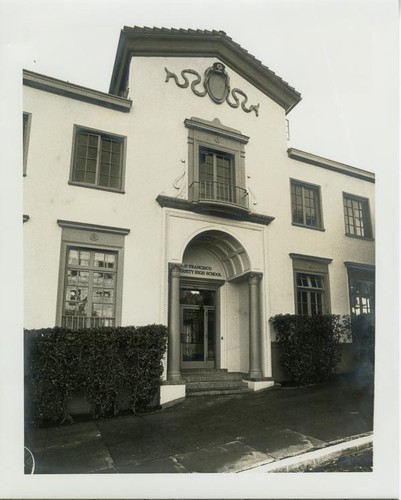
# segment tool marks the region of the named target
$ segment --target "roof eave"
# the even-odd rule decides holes
[[[124,98],[106,93],[93,89],[65,81],[24,69],[23,72],[23,84],[26,86],[65,97],[112,109],[124,112],[129,112],[132,106],[132,101]]]
[[[310,153],[293,148],[289,148],[287,151],[289,158],[326,169],[340,173],[363,180],[373,183],[375,183],[375,174],[366,170],[365,170],[332,160]]]
[[[142,29],[124,27],[121,32],[109,92],[115,95],[120,95],[125,89],[129,68],[130,59],[132,56],[163,57],[216,57],[247,80],[262,92],[270,97],[288,112],[301,100],[301,95],[268,68],[233,41],[222,32],[201,32],[184,30]]]

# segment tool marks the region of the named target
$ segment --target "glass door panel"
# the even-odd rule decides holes
[[[215,340],[216,330],[215,313],[215,309],[206,309],[205,312],[207,316],[207,361],[215,361]]]
[[[184,308],[183,311],[181,330],[182,361],[187,362],[201,362],[205,361],[205,347],[204,330],[205,332],[204,323],[204,311],[199,309],[194,309]]]

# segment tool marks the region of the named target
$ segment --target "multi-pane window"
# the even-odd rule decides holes
[[[297,309],[297,314],[302,315],[322,315],[325,311],[325,284],[324,276],[314,274],[300,273],[296,272],[296,279]]]
[[[235,202],[235,197],[233,159],[231,155],[225,153],[212,151],[205,149],[201,149],[199,159],[199,191],[201,199],[205,199],[229,202]]]
[[[245,146],[250,139],[239,131],[224,125],[217,119],[210,121],[193,117],[183,122],[188,129],[188,199],[202,209],[206,210],[210,213],[217,213],[221,216],[232,214],[244,213],[249,210],[249,198],[246,186],[245,159]]]
[[[345,230],[347,235],[365,238],[372,238],[372,233],[370,219],[369,206],[368,199],[362,198],[347,194],[344,194],[343,200],[344,206]]]
[[[124,138],[119,136],[76,128],[75,146],[71,179],[72,183],[95,186],[107,189],[122,190],[123,184]]]
[[[309,227],[320,228],[322,227],[320,203],[320,196],[319,187],[301,183],[296,181],[291,181],[291,193],[292,215],[292,223]]]
[[[375,311],[375,274],[373,266],[368,267],[363,265],[352,263],[346,263],[348,268],[349,288],[350,306],[351,314],[355,315],[366,314],[373,314]]]
[[[351,313],[356,315],[363,314],[369,314],[374,313],[375,307],[375,286],[374,282],[350,278],[350,291]]]
[[[76,247],[67,247],[67,255],[62,325],[69,328],[76,328],[100,326],[115,326],[116,287],[117,275],[117,252]]]

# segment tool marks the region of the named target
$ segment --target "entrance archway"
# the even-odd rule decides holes
[[[247,252],[239,241],[230,234],[216,230],[210,230],[201,233],[194,237],[189,243],[184,251],[183,262],[187,262],[191,258],[190,254],[200,250],[214,257],[223,269],[225,279],[229,281],[239,277],[250,271],[250,261]]]
[[[262,378],[261,363],[260,285],[263,274],[252,271],[251,264],[248,254],[242,244],[230,234],[217,230],[208,230],[194,236],[185,246],[181,264],[169,263],[169,311],[168,380],[178,382],[181,378],[181,369],[194,368],[220,368],[220,311],[222,306],[220,298],[220,288],[229,283],[239,284],[248,296],[249,307],[246,313],[246,329],[249,333],[249,351],[248,376],[252,379]],[[227,313],[233,315],[241,315],[241,308],[234,308]],[[237,317],[236,328],[244,322],[244,317]],[[228,309],[231,304],[225,303],[223,308]],[[244,289],[245,281],[249,285]],[[235,348],[240,349],[240,344]]]

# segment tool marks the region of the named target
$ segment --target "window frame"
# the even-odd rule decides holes
[[[68,249],[72,247],[77,247],[91,251],[107,251],[115,252],[117,256],[117,263],[115,293],[115,326],[121,326],[122,311],[123,289],[124,251],[125,237],[130,231],[129,229],[117,228],[106,226],[102,226],[61,220],[57,220],[58,224],[62,228],[61,241],[57,301],[56,316],[56,325],[61,326],[64,309],[67,269],[67,261]]]
[[[213,121],[209,121],[193,117],[191,119],[187,119],[183,122],[188,129],[188,199],[192,201],[198,201],[193,199],[193,192],[191,192],[190,187],[193,183],[200,181],[200,155],[202,150],[208,150],[232,157],[232,169],[234,186],[236,186],[246,190],[245,159],[245,150],[244,145],[248,143],[249,138],[237,130],[224,126],[217,118]]]
[[[304,316],[303,312],[300,311],[300,301],[297,295],[301,292],[305,292],[307,295],[307,299],[306,303],[308,311],[306,315],[311,316],[318,315],[320,314],[313,314],[312,309],[312,293],[318,294],[322,297],[321,302],[321,306],[322,310],[321,315],[326,314],[327,310],[326,301],[326,275],[319,273],[315,273],[300,271],[295,271],[294,276],[296,291],[296,295],[295,299],[296,303],[296,314],[299,315]],[[298,282],[298,276],[302,275],[307,277],[309,282],[311,277],[320,277],[322,286],[318,287],[299,285]]]
[[[87,248],[87,246],[67,245],[66,251],[64,283],[64,297],[62,314],[62,318],[66,317],[73,318],[83,318],[88,319],[91,324],[93,318],[99,318],[99,324],[103,318],[106,323],[114,322],[114,324],[101,324],[96,326],[115,326],[116,318],[117,286],[117,273],[119,264],[118,259],[118,253],[114,250],[103,250]],[[79,289],[87,288],[86,303],[87,310],[85,315],[73,314],[67,314],[66,302],[75,302],[67,298],[67,292],[69,286]],[[112,307],[113,313],[111,317],[95,316],[92,309],[95,304],[107,305],[107,303],[96,301],[94,297],[94,293],[95,289],[109,290],[113,290],[113,298]],[[115,256],[115,264],[113,269],[102,268],[95,265],[95,259],[96,253],[104,253]],[[68,258],[70,251],[86,252],[89,253],[89,261],[87,266],[76,265],[68,263]],[[82,284],[78,283],[75,285],[69,285],[68,280],[68,272],[73,271],[80,273],[88,273],[88,278],[87,283]],[[98,286],[95,282],[95,273],[109,274],[113,274],[113,282],[112,286]],[[69,328],[69,325],[62,325]],[[96,320],[92,322],[96,325]]]
[[[373,241],[373,228],[370,207],[370,202],[369,198],[364,197],[352,194],[347,192],[343,192],[342,200],[343,202],[343,212],[345,231],[345,236],[359,239]],[[345,203],[347,199],[353,201],[362,203],[362,220],[364,223],[364,229],[366,234],[362,235],[354,234],[347,232],[347,226],[348,226],[346,218],[348,217],[345,211],[346,207]],[[353,227],[355,231],[355,224],[353,224]],[[352,219],[355,219],[354,215]]]
[[[30,135],[31,131],[32,113],[27,112],[23,112],[23,176],[25,177],[27,174],[27,162],[29,146]],[[26,123],[25,121],[26,118]]]
[[[329,275],[329,265],[332,261],[332,259],[291,253],[290,256],[292,260],[293,274],[294,306],[295,314],[302,315],[299,309],[298,298],[298,294],[299,288],[307,289],[303,287],[298,287],[298,283],[297,278],[299,274],[311,276],[313,275],[321,277],[323,284],[323,297],[322,314],[330,314],[331,310],[330,284]],[[317,288],[309,287],[310,293],[314,290],[322,290]],[[308,299],[308,310],[310,310],[309,297]]]
[[[374,314],[376,307],[375,301],[376,297],[375,266],[372,265],[360,264],[352,262],[344,262],[347,269],[348,285],[349,310],[351,315],[368,314]],[[353,300],[351,288],[351,284],[352,280],[373,284],[373,296],[370,297],[372,302],[371,307],[371,311],[366,313],[360,312],[353,312]]]
[[[127,141],[127,137],[123,135],[79,125],[74,124],[71,156],[70,174],[68,184],[76,186],[107,191],[123,194],[125,193],[125,177]],[[102,186],[98,184],[100,172],[100,156],[101,150],[99,147],[99,138],[98,141],[96,164],[96,183],[91,183],[74,180],[77,147],[78,145],[78,137],[81,133],[84,134],[86,133],[96,135],[101,139],[102,137],[117,141],[121,143],[122,148],[120,161],[121,163],[120,177],[121,175],[120,187],[116,188],[108,186]]]
[[[199,151],[198,155],[199,161],[199,170],[198,174],[199,178],[199,191],[202,190],[201,182],[212,182],[212,191],[213,195],[210,199],[214,201],[221,201],[224,203],[236,203],[236,193],[235,186],[236,188],[235,165],[235,157],[230,153],[216,149],[199,146]],[[219,170],[218,157],[226,158],[229,162],[229,182],[223,184],[231,188],[228,199],[225,199],[219,196],[218,175]],[[202,164],[201,157],[204,153],[213,157],[213,181],[207,181],[206,179],[202,179],[202,175],[201,168]],[[208,199],[206,196],[204,199]]]
[[[291,221],[293,226],[311,229],[321,231],[325,231],[323,219],[323,211],[321,191],[321,186],[302,181],[294,178],[290,178],[290,193],[291,215]],[[312,225],[306,223],[305,206],[305,201],[304,190],[306,189],[313,190],[316,194],[317,203],[317,207],[314,208],[317,213],[317,222],[318,222],[316,226]],[[298,222],[294,221],[293,187],[301,187],[302,191],[302,201],[303,223]]]

